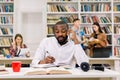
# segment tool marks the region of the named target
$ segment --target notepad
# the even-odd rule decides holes
[[[71,72],[63,68],[57,67],[53,67],[55,68],[51,68],[39,69],[35,69],[31,71],[29,71],[25,74],[28,75],[48,75],[61,74],[71,74]]]
[[[32,65],[33,68],[47,68],[52,67],[56,67],[58,65],[52,64],[39,64],[35,65]]]
[[[20,51],[19,56],[25,57],[25,54],[29,52],[29,48],[21,48]]]
[[[43,64],[31,65],[31,67],[36,68],[46,68],[55,67],[59,67],[68,68],[66,69],[71,68],[73,67],[71,65],[63,64],[57,64],[51,63],[53,64]]]

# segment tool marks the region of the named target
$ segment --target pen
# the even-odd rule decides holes
[[[45,53],[45,57],[44,58],[48,56],[50,56],[50,54],[47,50]]]

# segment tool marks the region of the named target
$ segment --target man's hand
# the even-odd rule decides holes
[[[73,30],[70,30],[70,37],[74,42],[74,39],[77,39],[76,34]]]
[[[80,43],[77,38],[76,33],[72,30],[70,30],[70,34],[69,34],[71,39],[73,40],[75,44],[79,44]]]
[[[39,64],[47,64],[55,62],[55,58],[51,56],[47,56],[45,59],[40,61]]]

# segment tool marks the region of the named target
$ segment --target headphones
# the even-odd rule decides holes
[[[80,66],[81,70],[84,70],[82,71],[86,72],[91,69],[90,68],[90,67],[89,63],[85,62],[82,62]],[[104,67],[105,66],[92,66],[92,69],[103,71],[105,70]]]
[[[90,67],[89,63],[85,62],[82,62],[80,66],[81,70],[84,70],[82,71],[87,72],[90,68]]]

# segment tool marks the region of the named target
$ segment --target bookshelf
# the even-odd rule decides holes
[[[112,21],[113,23],[112,18],[112,0],[78,0],[78,1],[80,4],[80,13],[79,13],[81,21],[81,25],[80,25],[83,32],[85,32],[85,35],[89,37],[91,33],[93,33],[92,25],[94,21],[95,23],[95,21],[99,22],[102,30],[107,36],[108,44],[108,48],[109,46],[111,51],[110,55],[113,56],[115,55],[111,53],[113,53],[113,44],[112,40],[113,34],[112,35],[113,30],[112,23],[113,25]]]
[[[114,38],[113,36],[114,42],[114,55],[119,56],[120,54],[120,0],[114,0],[113,3],[113,18],[114,22],[113,20],[114,34]]]
[[[6,55],[7,53],[8,55],[9,48],[12,42],[13,36],[13,26],[14,20],[13,22],[14,10],[14,0],[0,0],[0,54]]]
[[[72,20],[77,17],[80,18],[81,21],[80,28],[83,32],[84,31],[86,36],[89,37],[92,32],[93,32],[92,28],[92,24],[94,21],[98,21],[99,22],[104,33],[106,33],[109,45],[108,43],[108,45],[111,49],[111,56],[116,56],[120,55],[120,0],[47,0],[47,32],[48,32],[47,36],[53,36],[53,32],[52,28],[55,23],[60,20],[62,20],[66,21],[69,25],[71,28],[73,25]]]
[[[53,0],[51,1],[52,0],[47,0],[47,20],[48,34],[47,36],[53,36],[53,32],[52,27],[54,24],[55,23],[58,21],[63,20],[67,22],[71,27],[72,25],[72,23],[73,19],[79,16],[78,13],[79,15],[79,6],[77,5],[79,5],[77,1],[76,0],[70,1],[72,0],[68,1]]]

